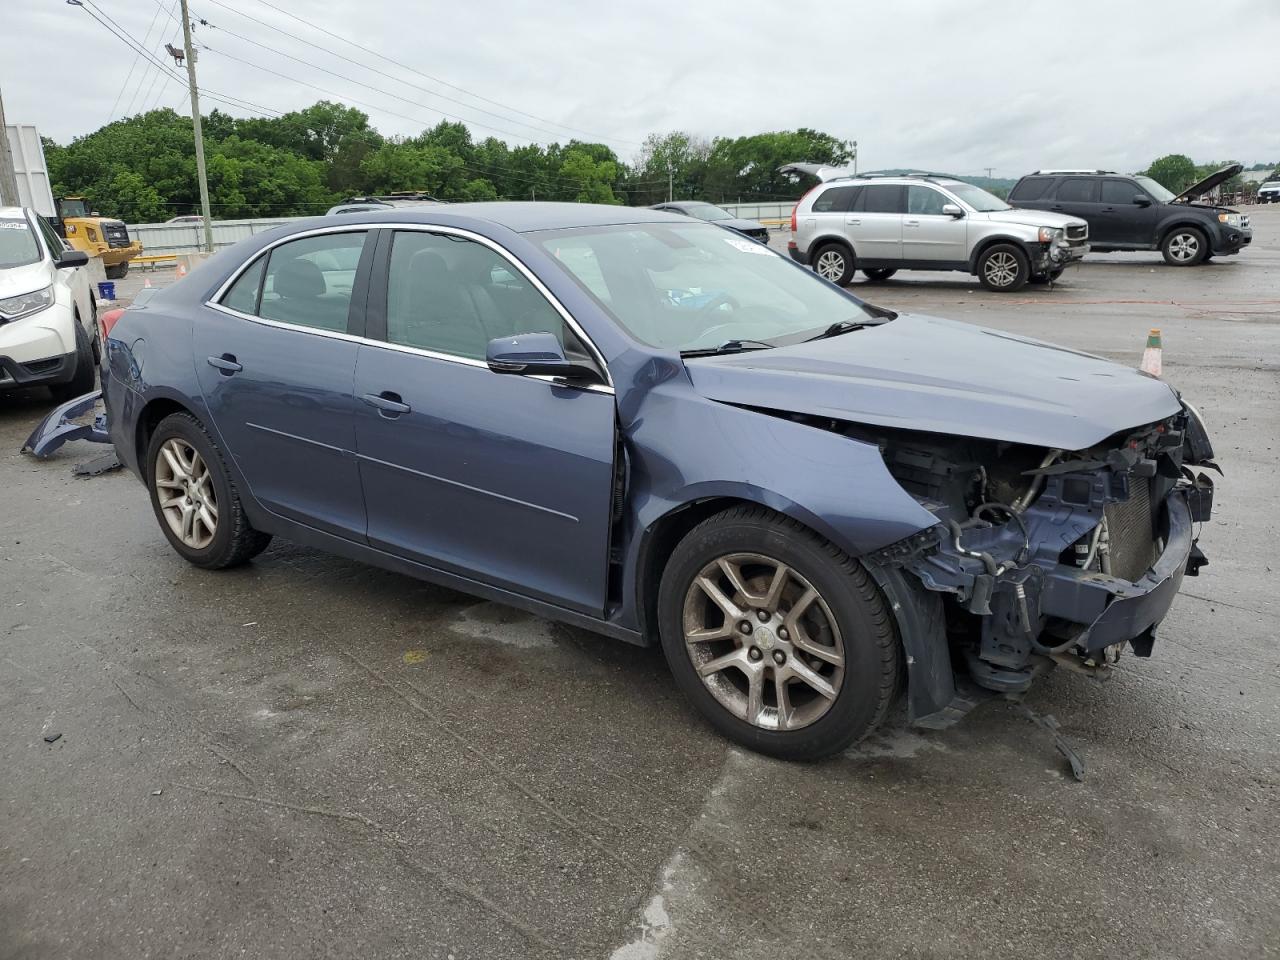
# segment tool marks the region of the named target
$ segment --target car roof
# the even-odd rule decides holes
[[[490,201],[394,208],[369,213],[365,216],[369,222],[388,222],[457,224],[466,219],[485,221],[518,233],[584,227],[653,222],[688,222],[677,215],[653,209],[614,205],[532,201]],[[349,218],[334,215],[334,223],[349,222]]]
[[[1046,169],[1044,170],[1038,170],[1027,176],[1050,176],[1063,175],[1086,176],[1130,176],[1127,174],[1120,174],[1114,171],[1099,169]]]
[[[967,181],[953,175],[939,174],[902,174],[898,175],[882,174],[870,174],[844,177],[838,177],[822,182],[819,187],[856,185],[878,183],[887,183],[891,185],[898,183],[930,183],[943,186],[967,185]]]
[[[13,218],[25,218],[27,215],[27,209],[19,206],[0,206],[0,217]]]

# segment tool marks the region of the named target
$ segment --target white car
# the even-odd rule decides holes
[[[43,385],[50,387],[57,399],[69,399],[93,391],[100,352],[95,302],[86,267],[87,253],[71,249],[44,218],[27,208],[0,206],[0,391]]]

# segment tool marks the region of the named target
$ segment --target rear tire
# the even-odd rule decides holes
[[[986,249],[979,258],[977,266],[978,277],[985,288],[997,292],[1012,292],[1020,289],[1028,282],[1030,271],[1028,259],[1024,251],[1012,244],[998,243]]]
[[[174,413],[160,422],[149,441],[145,470],[153,509],[163,533],[178,554],[193,565],[207,569],[223,569],[243,564],[264,550],[272,540],[271,535],[255,530],[246,517],[240,496],[220,450],[199,421],[191,413]]]
[[[732,507],[698,525],[674,548],[663,573],[658,600],[659,633],[666,657],[680,690],[720,733],[752,750],[787,759],[812,760],[838,752],[870,733],[884,719],[898,686],[901,654],[890,613],[879,591],[862,565],[802,525],[759,506]]]
[[[124,279],[128,272],[129,266],[128,262],[111,266],[104,267],[105,277],[110,280]]]
[[[840,286],[845,286],[851,281],[856,268],[855,259],[851,251],[846,247],[837,243],[829,243],[817,248],[813,258],[813,266],[818,275]]]
[[[1161,253],[1166,263],[1172,266],[1192,266],[1202,263],[1210,253],[1208,243],[1204,233],[1195,227],[1177,227],[1170,231],[1161,244]]]
[[[876,282],[882,282],[888,279],[898,272],[896,268],[870,268],[862,270],[869,281]]]
[[[77,315],[74,320],[75,330],[74,334],[76,346],[74,372],[69,382],[51,387],[51,391],[56,401],[60,403],[85,395],[93,391],[95,386],[95,361],[93,349],[88,336]]]

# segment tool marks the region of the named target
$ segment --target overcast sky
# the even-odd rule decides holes
[[[629,161],[646,133],[679,129],[712,138],[807,126],[858,142],[860,169],[907,167],[1012,177],[1039,167],[1101,166],[1131,172],[1167,152],[1185,152],[1198,162],[1231,158],[1251,163],[1280,160],[1280,0],[1042,3],[1027,0],[785,3],[750,0],[650,0],[647,4],[572,0],[458,2],[449,0],[270,0],[277,8],[304,16],[311,28],[253,0],[190,0],[193,18],[210,22],[196,30],[201,86],[283,112],[326,98],[360,107],[383,134],[413,134],[448,114],[468,120],[477,139],[495,132],[513,144],[576,137],[605,141]],[[8,121],[32,122],[59,143],[92,131],[127,109],[156,103],[190,113],[184,87],[139,65],[128,78],[134,55],[85,11],[60,0],[3,0],[6,39],[0,82]],[[166,13],[178,0],[92,0],[129,33],[162,56],[165,41],[181,47],[180,22]],[[368,55],[314,28],[323,28],[466,91],[460,92]],[[371,73],[306,45],[303,40],[373,66],[396,79]],[[306,61],[305,66],[225,33],[229,30]],[[232,55],[286,75],[284,79],[232,59]],[[232,12],[238,10],[285,30],[281,33]],[[424,93],[432,89],[465,105]]]

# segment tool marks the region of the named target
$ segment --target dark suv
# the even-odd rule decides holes
[[[1144,175],[1123,175],[1108,171],[1044,170],[1022,177],[1010,192],[1009,202],[1016,207],[1044,210],[1080,217],[1088,222],[1091,248],[1097,252],[1145,250],[1160,250],[1169,265],[1188,266],[1202,263],[1215,255],[1234,255],[1252,241],[1249,217],[1226,207],[1192,202],[1239,172],[1241,165],[1229,165],[1176,195],[1154,180]]]

